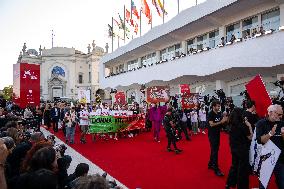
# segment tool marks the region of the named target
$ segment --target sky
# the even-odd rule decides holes
[[[111,45],[111,40],[108,36],[107,32],[108,28],[107,25],[111,24],[112,16],[119,21],[118,12],[123,18],[124,4],[129,11],[131,0],[0,0],[0,59],[1,63],[0,70],[0,89],[13,84],[13,65],[17,62],[19,54],[22,49],[24,43],[26,43],[27,49],[35,49],[38,51],[40,45],[47,49],[51,48],[51,42],[52,30],[54,30],[54,47],[72,47],[86,53],[88,44],[95,40],[95,44],[104,48],[107,42]],[[165,4],[165,8],[168,14],[165,18],[165,23],[178,14],[177,0],[164,0]],[[151,0],[147,0],[153,16],[153,27],[162,24],[162,19],[157,14]],[[196,4],[196,0],[179,0],[180,6],[180,11],[188,8]],[[142,16],[142,35],[151,29],[151,26],[146,23],[146,18]],[[141,0],[133,0],[139,10],[141,6]],[[120,42],[120,45],[128,44],[129,40],[125,42]],[[198,4],[203,2],[206,0],[198,0]],[[117,49],[117,42],[115,42],[114,49]]]

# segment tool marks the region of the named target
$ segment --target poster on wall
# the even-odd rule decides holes
[[[168,86],[155,86],[153,87],[148,87],[146,91],[146,101],[149,103],[167,102],[170,100],[170,90]]]
[[[14,98],[14,102],[20,106],[21,108],[25,108],[27,106],[36,106],[40,105],[40,66],[35,64],[21,63],[17,63],[19,64],[14,65],[14,79],[13,83],[15,86],[15,91],[13,88]]]
[[[182,109],[191,109],[196,108],[198,107],[200,102],[199,101],[199,94],[197,93],[190,93],[190,95],[186,96],[182,96],[181,99],[181,105]]]
[[[79,103],[86,104],[86,103],[90,103],[90,90],[86,90],[80,89],[78,91],[78,97]]]
[[[120,105],[125,105],[126,103],[126,97],[124,92],[122,91],[120,91],[116,93],[115,96],[115,103],[119,104]]]

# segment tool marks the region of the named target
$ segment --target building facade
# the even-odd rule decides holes
[[[39,52],[33,49],[26,50],[26,44],[24,44],[22,51],[17,62],[26,63],[39,64],[41,72],[40,80],[40,84],[41,98],[44,100],[52,100],[56,97],[65,97],[76,100],[78,95],[78,90],[89,90],[92,101],[95,97],[96,92],[99,88],[99,62],[101,58],[105,53],[103,48],[95,45],[93,40],[92,47],[88,45],[88,53],[84,53],[79,51],[74,48],[58,47],[54,47],[50,49],[39,49]]]
[[[101,87],[106,89],[115,88],[126,91],[128,97],[134,95],[138,103],[143,97],[140,91],[141,85],[145,86],[164,85],[170,86],[172,95],[178,94],[178,84],[190,84],[192,92],[200,93],[204,95],[209,94],[213,94],[215,89],[223,89],[227,96],[232,96],[235,101],[240,101],[240,92],[245,91],[245,84],[258,74],[262,76],[267,88],[268,92],[274,92],[278,90],[272,83],[284,75],[284,33],[283,29],[284,23],[284,0],[209,0],[196,6],[186,9],[166,23],[162,25],[155,27],[143,36],[135,39],[125,46],[121,47],[112,53],[108,54],[102,58],[100,69],[100,80]]]

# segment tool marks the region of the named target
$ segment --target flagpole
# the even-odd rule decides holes
[[[123,22],[124,29],[123,27],[124,31],[124,45],[126,41],[126,30],[125,17],[125,4],[124,6],[124,22],[123,20],[124,24]]]
[[[179,0],[177,0],[178,4],[178,15],[180,11],[179,3]]]
[[[151,30],[152,28],[153,19],[152,14],[152,10],[151,12]]]
[[[119,40],[120,39],[118,34],[118,49],[120,47]]]
[[[113,51],[113,46],[114,44],[113,45],[114,41],[114,33],[113,20],[113,16],[112,18],[112,53]]]
[[[130,10],[130,26],[132,22],[134,23],[132,19],[132,0],[130,0],[130,3],[131,3],[131,10]],[[132,32],[132,39],[133,39],[133,32]],[[132,21],[132,22],[131,22]]]
[[[162,10],[163,12],[163,23],[164,25],[164,20],[165,9],[165,4],[164,0],[163,1],[163,8],[164,10]]]
[[[142,20],[141,22],[142,18],[142,13],[141,15],[142,10],[140,8],[140,38],[141,36],[141,31],[142,25],[141,27]]]
[[[196,0],[196,6],[198,4],[198,0]]]

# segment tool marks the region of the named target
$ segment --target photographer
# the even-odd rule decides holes
[[[175,128],[174,119],[174,115],[172,113],[172,108],[168,108],[167,112],[166,113],[164,118],[163,123],[167,136],[168,140],[167,151],[169,152],[174,151],[171,148],[171,144],[173,144],[175,153],[178,154],[183,150],[178,149],[176,145]]]

